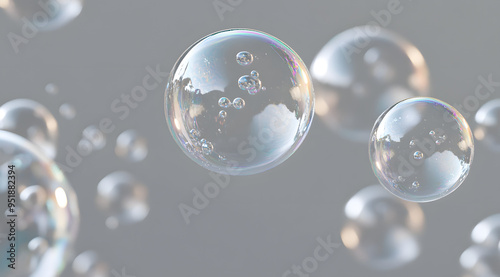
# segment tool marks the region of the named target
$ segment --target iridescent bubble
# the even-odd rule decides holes
[[[7,0],[0,3],[0,8],[2,8],[14,19],[24,23],[25,19],[32,25],[32,29],[39,31],[48,31],[57,29],[67,24],[77,17],[81,13],[83,5],[83,0],[49,0],[45,1],[25,0]]]
[[[82,253],[77,256],[74,260],[72,264],[72,268],[74,273],[77,277],[111,277],[109,265],[101,260],[98,254],[94,251],[89,250]],[[125,276],[119,276],[122,277],[127,277]]]
[[[237,63],[243,66],[245,66],[251,64],[253,61],[253,55],[247,51],[241,51],[236,55],[236,59]]]
[[[0,276],[10,277],[29,276],[58,276],[63,271],[76,238],[79,222],[79,210],[76,195],[66,179],[62,171],[37,148],[32,143],[20,136],[6,131],[0,131],[0,199],[8,199],[9,189],[14,189],[19,198],[15,210],[6,209],[0,222],[0,234],[8,234],[10,230],[9,220],[12,214],[17,214],[16,245],[17,251],[16,270],[12,270],[7,266],[10,262],[2,257],[0,261]],[[0,253],[6,253],[10,248],[10,241],[0,239]],[[14,185],[11,181],[15,179],[15,188],[8,187]],[[1,202],[6,205],[2,208],[7,208],[7,202]],[[13,173],[9,167],[13,165]],[[9,177],[15,175],[15,178]]]
[[[471,234],[472,241],[477,244],[480,244],[490,248],[496,248],[500,241],[500,214],[497,214],[490,216],[483,220],[475,226]]]
[[[92,143],[93,149],[97,150],[101,150],[106,144],[106,138],[104,133],[97,127],[93,125],[90,125],[84,129],[82,133],[84,138],[85,138]]]
[[[145,159],[148,153],[148,146],[147,139],[143,136],[139,134],[136,130],[126,130],[117,137],[115,149],[115,154],[119,157],[123,159],[127,160],[131,162],[139,162]]]
[[[360,263],[378,270],[389,270],[401,267],[415,260],[420,255],[420,246],[419,237],[425,225],[425,218],[422,210],[418,204],[405,201],[394,197],[378,185],[374,185],[365,188],[356,193],[347,203],[345,207],[345,214],[348,219],[341,232],[341,238],[343,243]]]
[[[3,104],[0,108],[0,129],[15,133],[29,140],[41,149],[46,156],[51,159],[55,158],[57,149],[58,133],[58,125],[56,120],[50,112],[42,105],[32,100],[26,99],[16,99]]]
[[[370,160],[375,174],[383,186],[395,195],[409,201],[422,202],[434,201],[450,194],[460,186],[468,175],[474,152],[474,144],[471,131],[465,119],[457,110],[445,102],[432,98],[411,98],[398,103],[384,112],[377,120],[373,128],[369,145]],[[436,143],[436,137],[447,138],[440,143]],[[420,184],[416,190],[412,184],[416,181]]]
[[[224,118],[226,118],[227,114],[228,113],[224,110],[221,110],[219,113],[219,117]]]
[[[476,123],[478,124],[477,128],[474,130],[474,134],[477,140],[483,143],[492,150],[496,152],[500,152],[500,99],[495,99],[488,102],[481,107],[477,112],[475,116]]]
[[[176,141],[188,156],[200,165],[210,170],[224,174],[237,175],[248,175],[265,171],[281,163],[291,156],[305,138],[312,120],[314,103],[312,83],[307,68],[297,54],[288,46],[276,38],[258,31],[241,29],[233,29],[214,33],[198,41],[180,58],[173,68],[166,92],[166,115],[170,130]],[[186,84],[191,84],[193,88],[201,90],[201,94],[195,97],[190,89],[186,89]],[[265,75],[266,92],[262,94],[261,80]],[[221,108],[229,115],[225,118],[220,116]],[[202,143],[200,139],[205,139],[206,143]],[[193,136],[194,129],[198,135]]]
[[[311,71],[316,92],[316,113],[328,127],[343,137],[350,140],[364,143],[368,140],[372,124],[383,111],[401,100],[416,96],[428,96],[429,80],[427,65],[420,51],[413,45],[401,37],[387,30],[371,26],[360,26],[345,31],[335,36],[322,48],[313,61]]]
[[[97,189],[97,196],[96,201],[99,207],[107,215],[106,226],[111,229],[115,229],[120,225],[127,225],[136,223],[145,219],[149,212],[148,195],[148,191],[146,186],[136,179],[134,175],[124,171],[118,171],[110,174],[103,178],[99,183]]]
[[[500,276],[500,256],[498,252],[491,248],[487,247],[483,245],[473,245],[464,251],[460,257],[460,264],[467,274],[464,276],[471,277],[493,277]]]
[[[76,111],[74,106],[68,103],[63,103],[59,108],[59,114],[64,118],[67,120],[71,120],[75,118],[76,115]]]

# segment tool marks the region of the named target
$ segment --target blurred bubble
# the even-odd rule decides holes
[[[139,162],[145,159],[148,153],[148,146],[147,139],[139,134],[136,130],[126,130],[117,137],[115,149],[115,154],[119,157],[127,160],[133,162]]]
[[[31,30],[40,31],[47,31],[57,29],[65,25],[77,17],[81,13],[83,5],[83,0],[49,0],[45,1],[29,0],[5,0],[0,2],[0,8],[2,8],[13,18],[19,21],[24,25]]]
[[[13,213],[17,214],[16,239],[17,254],[16,271],[8,268],[9,261],[5,259],[0,259],[0,276],[7,277],[35,277],[58,276],[63,270],[76,237],[79,223],[79,213],[76,195],[60,169],[30,142],[22,137],[10,132],[0,131],[0,199],[8,199],[9,190],[14,190],[19,200],[14,211],[6,210],[0,222],[0,234],[9,234],[10,226],[7,222]],[[6,240],[0,240],[0,253],[6,253],[10,248],[10,242]],[[15,180],[15,188],[9,187],[14,184],[7,180]],[[10,171],[9,165],[14,165],[14,172]],[[7,208],[6,202],[5,206],[1,208]]]
[[[74,106],[68,103],[63,103],[59,108],[59,112],[62,117],[68,120],[70,120],[74,119],[76,115],[76,111]]]
[[[474,134],[477,140],[482,142],[486,145],[492,150],[496,152],[500,152],[500,99],[495,99],[488,102],[481,107],[477,112],[475,116],[476,123],[478,124],[477,128],[474,130]]]
[[[74,260],[72,266],[73,271],[76,277],[110,277],[110,269],[107,263],[102,261],[97,253],[93,251],[85,251],[77,256]]]
[[[365,143],[369,138],[369,134],[373,123],[382,112],[394,104],[407,98],[428,95],[429,79],[427,65],[420,51],[413,45],[401,37],[387,30],[378,28],[375,31],[373,26],[360,26],[345,31],[335,36],[322,48],[313,61],[311,68],[311,73],[314,83],[316,98],[316,113],[328,127],[349,140]]]
[[[90,125],[83,130],[83,137],[87,139],[92,145],[94,150],[100,150],[105,147],[106,143],[106,138],[104,134],[100,129],[93,125]]]
[[[48,94],[55,95],[59,93],[59,89],[58,86],[52,83],[50,83],[45,86],[45,90]]]
[[[42,105],[32,100],[26,99],[15,99],[0,106],[0,129],[15,133],[29,140],[41,149],[46,156],[51,159],[55,158],[57,149],[58,133],[58,125],[56,120],[50,112]]]
[[[475,226],[471,234],[471,238],[474,243],[479,244],[492,248],[496,248],[500,241],[500,214],[497,214],[490,216],[483,220]]]
[[[111,229],[115,229],[120,225],[124,225],[133,224],[141,221],[146,218],[149,212],[148,195],[147,187],[140,182],[130,173],[122,171],[118,171],[110,174],[103,178],[99,183],[97,189],[97,197],[96,201],[98,206],[107,216],[106,222],[106,226]]]
[[[425,218],[423,212],[418,204],[402,200],[393,196],[377,184],[365,188],[358,192],[348,201],[345,207],[345,214],[348,219],[341,232],[341,238],[343,243],[351,252],[356,259],[361,263],[377,270],[389,270],[401,267],[415,260],[420,255],[420,244],[418,238],[425,224]]]
[[[77,150],[79,154],[85,157],[86,156],[90,155],[93,151],[94,147],[92,143],[88,140],[84,138],[80,140],[77,145]]]
[[[460,263],[462,267],[466,272],[466,277],[496,277],[500,276],[500,254],[492,248],[486,247],[482,245],[473,245],[463,252],[460,258]]]

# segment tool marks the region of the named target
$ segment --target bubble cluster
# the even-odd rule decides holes
[[[12,182],[8,183],[8,176],[15,175],[15,192],[18,197],[15,211],[3,210],[0,222],[0,234],[10,234],[9,215],[16,214],[16,250],[17,256],[15,271],[6,266],[11,262],[4,258],[0,259],[0,275],[7,277],[32,276],[58,276],[64,268],[76,238],[79,222],[79,210],[76,195],[61,170],[36,147],[30,142],[21,136],[5,131],[0,131],[0,199],[7,199]],[[6,253],[10,248],[10,241],[0,238],[0,253]],[[8,166],[13,166],[14,173],[10,172],[12,169]]]
[[[27,139],[39,147],[46,156],[51,159],[55,158],[57,150],[58,132],[58,123],[54,117],[47,108],[35,101],[27,99],[16,99],[5,103],[0,108],[0,129],[15,133]]]
[[[83,0],[49,0],[45,1],[19,0],[8,0],[6,5],[0,5],[13,19],[23,22],[26,20],[32,25],[35,30],[48,31],[57,29],[67,24],[79,16],[83,7]]]
[[[371,126],[375,120],[383,111],[399,101],[416,96],[428,96],[429,80],[427,65],[420,51],[413,45],[401,37],[385,29],[379,29],[375,32],[371,26],[360,26],[345,31],[337,35],[326,44],[315,57],[311,66],[311,74],[313,78],[316,92],[316,113],[328,127],[340,135],[350,140],[364,143],[368,140]]]
[[[287,159],[298,147],[306,135],[312,119],[314,103],[312,84],[306,67],[299,57],[291,48],[272,36],[258,31],[240,29],[222,31],[208,36],[191,46],[173,68],[166,92],[166,114],[170,130],[176,141],[188,156],[203,167],[223,174],[242,175],[254,174],[270,169]],[[266,87],[261,86],[264,79]]]
[[[99,207],[107,216],[105,223],[109,229],[115,229],[119,226],[133,224],[141,221],[145,219],[149,213],[148,194],[147,187],[138,180],[130,173],[123,171],[116,171],[103,178],[99,183],[97,189],[97,196],[96,201]]]
[[[145,159],[148,153],[148,146],[147,139],[141,135],[135,130],[126,130],[117,137],[115,149],[115,154],[119,157],[123,159],[127,160],[131,162],[139,162]]]
[[[451,193],[460,186],[468,175],[474,152],[474,147],[472,134],[466,121],[456,109],[446,103],[433,98],[411,98],[398,103],[384,112],[377,120],[373,128],[369,148],[370,160],[375,174],[382,185],[395,195],[409,201],[427,202],[439,199]]]
[[[348,219],[341,232],[341,238],[343,243],[360,263],[378,270],[391,270],[405,265],[415,260],[420,255],[420,247],[419,236],[424,227],[425,219],[423,212],[418,204],[405,201],[394,197],[378,185],[373,185],[363,189],[354,195],[347,203],[345,207],[345,214]]]
[[[490,149],[496,152],[500,152],[500,99],[495,99],[488,102],[481,107],[477,112],[475,116],[475,120],[477,124],[477,127],[474,131],[475,138],[483,143]]]

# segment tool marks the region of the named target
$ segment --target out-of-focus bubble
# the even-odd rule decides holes
[[[92,251],[85,251],[77,256],[74,260],[72,266],[73,271],[76,277],[111,277],[109,265],[101,260],[99,256],[96,252]]]
[[[378,270],[391,270],[405,265],[415,260],[420,254],[419,236],[425,226],[425,218],[423,212],[418,204],[402,200],[393,196],[377,184],[365,188],[358,192],[348,201],[345,207],[345,213],[348,220],[341,232],[341,238],[343,243],[360,263]]]
[[[145,159],[148,153],[148,148],[147,139],[139,134],[136,130],[126,130],[117,137],[115,149],[115,154],[119,157],[126,160],[133,162],[139,162]]]
[[[496,277],[500,276],[500,254],[494,249],[487,247],[483,245],[473,245],[463,252],[460,258],[460,263],[462,267],[466,272],[464,276],[469,277]]]
[[[94,150],[100,150],[105,147],[106,143],[106,137],[105,135],[100,129],[93,125],[90,125],[84,129],[82,133],[84,138],[86,138],[92,145]]]
[[[58,86],[52,83],[50,83],[45,86],[45,90],[48,94],[53,95],[55,95],[59,93],[59,89]],[[6,0],[8,1],[10,0]]]
[[[500,99],[495,99],[488,102],[481,107],[477,112],[475,116],[475,120],[478,125],[474,132],[476,139],[486,144],[492,151],[500,152]]]
[[[322,48],[313,61],[311,68],[311,74],[314,81],[316,96],[316,112],[328,127],[349,140],[365,143],[369,138],[369,134],[373,123],[383,111],[399,101],[416,96],[424,96],[428,94],[429,80],[427,65],[420,51],[413,45],[399,36],[386,30],[371,26],[360,26],[345,31],[335,36]]]
[[[76,195],[60,169],[29,141],[22,137],[6,131],[0,131],[0,199],[8,199],[9,193],[15,192],[17,199],[15,211],[8,210],[4,212],[0,224],[0,234],[10,234],[10,226],[7,222],[13,218],[9,216],[16,213],[16,244],[17,252],[16,270],[12,270],[8,267],[9,261],[2,258],[0,262],[0,276],[7,277],[34,277],[59,276],[65,266],[70,251],[76,238],[79,221],[79,213]],[[0,244],[0,253],[6,253],[10,248],[10,241],[1,239]],[[5,201],[5,207],[1,208],[7,208],[7,201]],[[8,166],[14,166],[13,170]]]
[[[490,248],[496,248],[500,241],[500,214],[497,214],[490,216],[483,220],[475,226],[471,234],[471,238],[474,243],[483,245]]]
[[[288,159],[300,145],[308,132],[314,111],[314,96],[312,84],[307,68],[301,59],[291,48],[275,37],[259,31],[243,29],[232,29],[211,34],[192,45],[177,62],[172,70],[166,91],[166,115],[170,130],[175,140],[188,157],[200,165],[212,171],[233,175],[247,175],[259,173],[270,169]],[[267,128],[258,128],[264,124]]]
[[[97,197],[96,201],[99,208],[107,215],[106,226],[111,229],[114,229],[121,225],[133,224],[141,221],[146,218],[149,212],[148,195],[147,187],[140,182],[130,173],[122,171],[118,171],[110,174],[103,178],[99,183],[97,189]]]
[[[62,117],[68,120],[71,120],[75,118],[76,114],[76,110],[74,106],[68,103],[63,103],[59,108],[59,112]]]
[[[384,112],[377,120],[373,128],[369,145],[369,153],[373,171],[383,186],[393,194],[408,201],[423,202],[433,201],[449,195],[460,186],[468,175],[474,154],[474,143],[472,133],[465,119],[455,108],[444,102],[437,99],[424,97],[418,97],[401,101]]]
[[[57,29],[65,25],[77,17],[81,13],[83,6],[83,0],[49,0],[45,1],[29,0],[4,0],[0,2],[0,8],[2,8],[13,18],[19,21],[33,31],[48,31]]]
[[[57,149],[58,133],[58,125],[56,120],[50,112],[42,105],[32,100],[26,99],[16,99],[3,104],[0,108],[0,129],[15,133],[29,140],[41,149],[46,156],[51,159],[55,158]]]
[[[77,146],[77,150],[80,155],[84,156],[84,157],[89,155],[93,152],[94,148],[93,144],[88,140],[84,138],[83,138],[78,142]]]

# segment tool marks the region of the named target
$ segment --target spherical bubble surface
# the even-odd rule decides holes
[[[490,248],[496,248],[500,241],[500,214],[497,214],[490,216],[483,220],[475,226],[471,234],[471,238],[474,243],[483,245]]]
[[[298,55],[288,46],[273,36],[258,31],[242,29],[220,31],[210,35],[193,44],[178,60],[171,73],[166,92],[166,117],[172,134],[183,151],[193,160],[207,169],[224,174],[239,175],[248,175],[265,171],[281,163],[293,154],[306,136],[313,116],[314,102],[314,94],[308,70]]]
[[[8,277],[21,277],[58,276],[64,268],[76,237],[79,223],[79,210],[76,195],[66,179],[62,171],[37,148],[32,143],[20,136],[6,131],[0,131],[0,199],[8,199],[9,191],[13,189],[18,199],[15,210],[16,218],[16,240],[17,254],[16,271],[7,267],[9,261],[5,259],[0,260],[0,275]],[[7,223],[13,211],[9,210],[5,204],[0,223],[0,234],[10,234],[10,227]],[[10,241],[0,238],[0,251],[5,254],[9,249]],[[14,172],[10,171],[9,165],[14,165]],[[14,184],[8,181],[15,180],[15,188],[9,186]],[[15,178],[9,177],[15,175]]]
[[[32,100],[26,99],[16,99],[5,103],[0,108],[0,129],[15,133],[29,140],[41,149],[46,156],[51,159],[55,158],[57,150],[58,132],[58,123],[52,114],[42,105]]]
[[[427,65],[420,51],[413,45],[398,35],[387,30],[371,26],[360,26],[345,31],[337,35],[326,44],[315,57],[311,66],[311,73],[314,83],[316,95],[316,113],[328,127],[343,137],[350,140],[364,143],[368,139],[371,127],[376,118],[386,109],[396,103],[407,98],[418,96],[428,96],[429,80]]]
[[[500,254],[492,248],[486,247],[483,245],[473,245],[464,251],[460,257],[460,264],[465,271],[466,275],[463,277],[491,277],[500,276]]]
[[[348,219],[341,232],[341,238],[343,243],[360,263],[378,270],[391,270],[405,265],[415,260],[420,255],[420,247],[419,236],[425,226],[425,218],[423,212],[418,204],[404,201],[393,196],[378,185],[372,185],[361,190],[349,199],[345,207],[345,214]]]
[[[500,99],[495,99],[489,101],[480,108],[475,115],[475,119],[477,126],[474,132],[475,138],[483,143],[490,149],[496,152],[500,152]]]
[[[119,157],[126,160],[133,162],[139,162],[145,159],[148,153],[148,146],[147,139],[135,130],[126,130],[117,137],[115,149],[115,154]]]
[[[474,143],[471,131],[464,117],[454,108],[445,102],[432,98],[419,97],[401,101],[385,111],[377,120],[373,128],[369,145],[369,154],[372,167],[375,174],[383,186],[395,195],[408,201],[423,202],[433,201],[448,195],[458,188],[468,175],[474,152]]]

